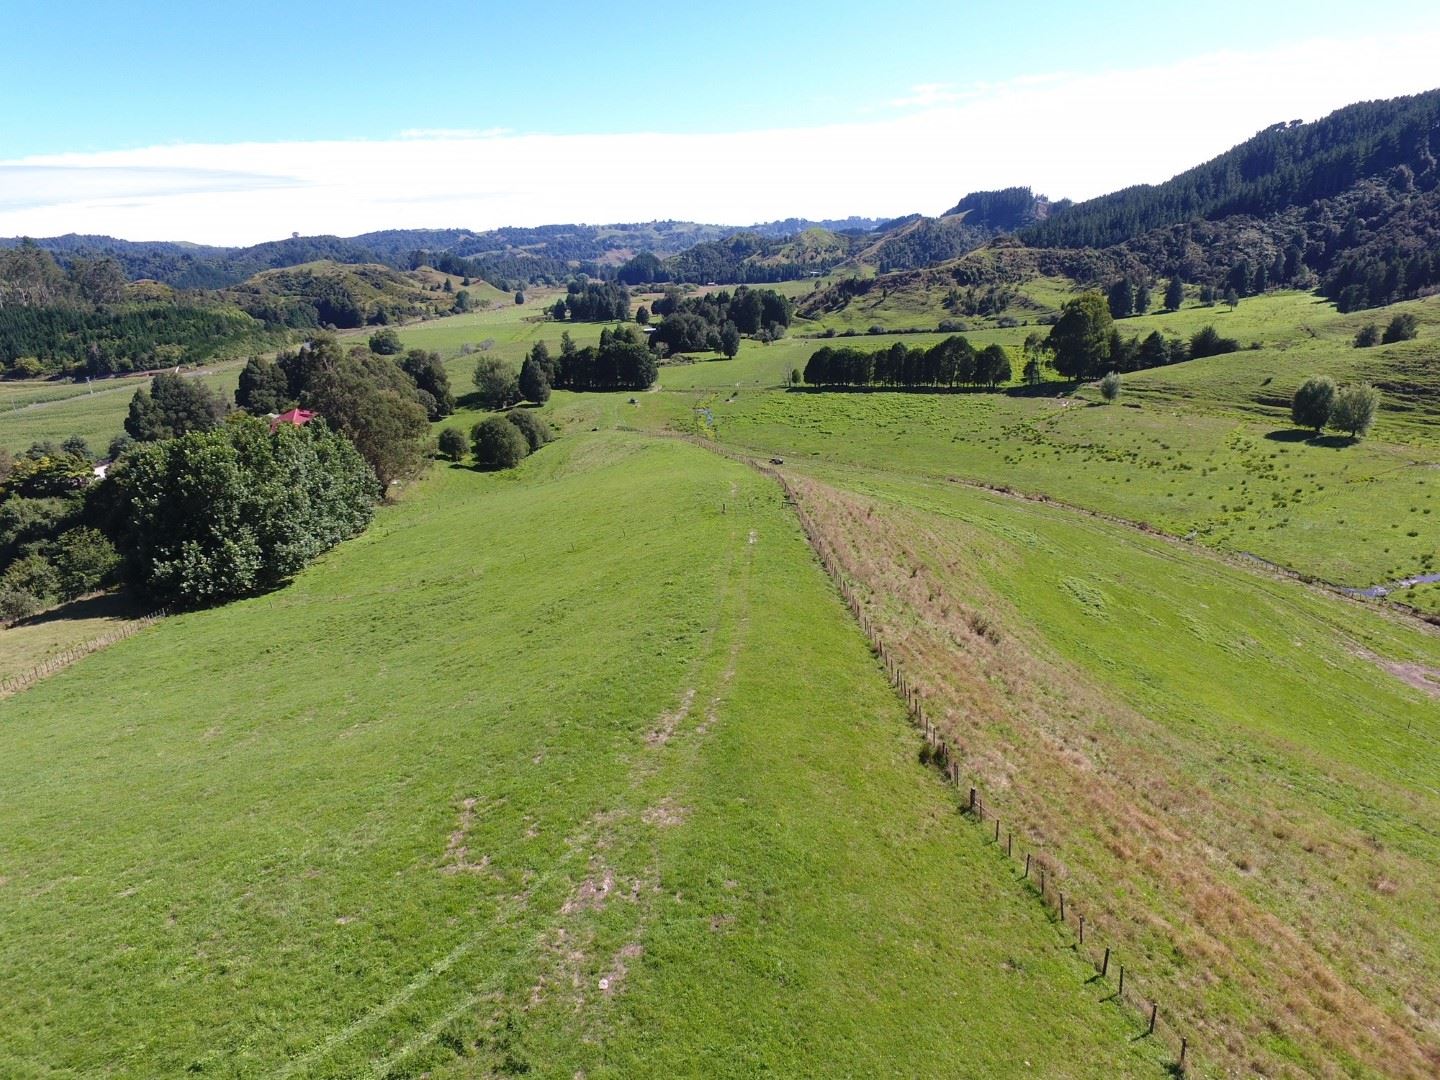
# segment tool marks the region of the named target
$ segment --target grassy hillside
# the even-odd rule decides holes
[[[1429,1076],[1440,1061],[1435,988],[1440,985],[1440,935],[1431,916],[1440,878],[1440,767],[1433,752],[1440,739],[1440,637],[1330,597],[1197,556],[1184,547],[1075,513],[954,485],[815,466],[842,487],[797,479],[802,502],[830,536],[897,657],[924,690],[933,716],[956,739],[993,810],[1045,855],[1051,877],[1101,936],[1119,941],[1131,963],[1159,974],[1162,1000],[1196,1032],[1196,1046],[1237,1074]]]
[[[1421,320],[1421,336],[1412,342],[1361,350],[1350,346],[1356,329],[1378,313],[1344,315],[1304,294],[1288,293],[1247,300],[1235,310],[1196,307],[1121,321],[1125,333],[1186,335],[1211,322],[1242,342],[1260,341],[1260,348],[1127,375],[1121,405],[1102,408],[1093,389],[1006,394],[783,391],[785,379],[822,341],[793,338],[768,346],[746,344],[737,358],[661,369],[660,393],[643,396],[635,406],[589,399],[562,404],[582,425],[597,421],[696,430],[697,409],[707,410],[705,426],[724,440],[767,454],[816,458],[933,477],[957,476],[1038,493],[1148,525],[1227,551],[1255,555],[1342,585],[1364,587],[1436,570],[1435,530],[1428,524],[1440,510],[1434,477],[1440,454],[1435,432],[1437,370],[1431,361],[1440,327],[1440,297],[1393,306],[1378,316],[1409,310]],[[1290,425],[1288,401],[1301,380],[1318,371],[1345,382],[1368,378],[1382,388],[1383,412],[1371,437],[1353,446],[1334,439],[1311,440]],[[976,345],[999,341],[1016,354],[1026,327],[970,332]],[[859,346],[929,345],[940,335],[866,336],[851,341]],[[1419,585],[1399,598],[1435,611],[1438,589]]]
[[[1159,1048],[1134,1036],[1137,1019],[1107,1003],[1041,910],[1011,883],[1009,868],[955,816],[953,796],[919,769],[900,708],[811,556],[775,486],[748,470],[682,444],[602,434],[570,436],[505,476],[442,468],[370,529],[270,596],[176,618],[82,662],[5,704],[0,750],[11,778],[0,811],[0,1071],[9,1076],[355,1076],[889,1074],[1157,1075]]]

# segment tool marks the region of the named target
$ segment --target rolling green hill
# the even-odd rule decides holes
[[[441,468],[373,527],[273,595],[171,619],[5,702],[0,741],[11,777],[0,813],[0,1072],[10,1075],[420,1076],[546,1075],[635,1076],[1035,1071],[1048,1076],[1160,1074],[1161,1048],[1133,1038],[1140,1018],[1109,1004],[1005,863],[956,817],[954,796],[920,769],[902,711],[769,480],[691,446],[627,435],[578,433],[551,445],[510,475]]]

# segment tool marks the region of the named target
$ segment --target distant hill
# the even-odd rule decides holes
[[[436,290],[418,274],[379,264],[346,264],[325,260],[261,272],[221,292],[225,299],[264,323],[303,330],[326,325],[344,329],[384,323],[451,310],[455,297]]]
[[[1280,282],[1317,285],[1345,311],[1413,297],[1440,284],[1440,89],[1420,95],[1350,105],[1312,123],[1277,123],[1229,151],[1162,184],[1132,187],[1058,211],[1019,232],[1025,243],[1047,248],[1124,248],[1138,256],[1149,271],[1236,289],[1242,295]]]
[[[300,236],[243,247],[218,247],[175,241],[128,241],[105,236],[71,234],[34,241],[65,265],[75,258],[107,256],[117,260],[130,280],[150,279],[181,289],[215,289],[235,285],[263,271],[322,261],[347,264],[383,264],[399,270],[428,264],[453,273],[486,278],[502,287],[537,280],[562,281],[577,270],[598,273],[645,251],[666,258],[698,244],[722,240],[740,231],[737,227],[674,221],[598,225],[560,224],[526,228],[503,228],[479,232],[463,229],[380,230],[353,237]],[[755,225],[746,231],[765,239],[784,239],[814,228],[862,232],[879,224],[875,219],[854,217],[821,223],[795,218]],[[21,238],[3,238],[0,248],[17,247]]]
[[[1015,232],[1047,219],[1052,212],[1065,209],[1073,205],[1069,199],[1053,202],[1043,195],[1036,195],[1029,186],[987,191],[971,192],[941,217],[963,215],[966,223],[972,226],[1004,232]]]

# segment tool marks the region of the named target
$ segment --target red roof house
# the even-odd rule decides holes
[[[270,422],[270,430],[272,434],[282,425],[288,425],[300,428],[313,419],[318,414],[310,410],[295,408],[273,417]]]

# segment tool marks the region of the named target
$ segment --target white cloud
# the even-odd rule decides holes
[[[1156,182],[1222,151],[1275,121],[1315,118],[1346,103],[1432,89],[1440,33],[1411,31],[1384,38],[1309,41],[1262,53],[1226,52],[1143,69],[1020,77],[1002,84],[968,87],[937,81],[912,88],[904,110],[855,122],[807,128],[697,135],[644,132],[573,135],[520,134],[489,128],[459,131],[415,129],[391,140],[169,146],[0,161],[0,235],[93,232],[132,238],[244,243],[301,233],[352,233],[400,227],[488,227],[578,220],[594,222],[677,218],[740,224],[789,216],[828,217],[941,212],[969,190],[1026,183],[1052,196],[1087,197],[1137,182]]]

